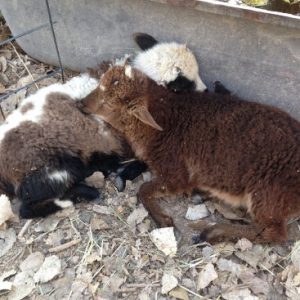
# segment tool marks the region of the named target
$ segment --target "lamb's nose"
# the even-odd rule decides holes
[[[207,93],[208,92],[210,91],[206,88],[203,92]]]

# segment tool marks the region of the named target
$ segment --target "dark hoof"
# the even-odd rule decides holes
[[[104,199],[104,198],[100,193],[99,197],[98,197],[94,199],[93,198],[93,202],[96,204],[100,204],[103,203]]]
[[[199,234],[192,237],[192,240],[193,244],[200,244],[206,242],[206,236],[203,232]]]
[[[126,182],[119,176],[117,176],[114,180],[113,182],[118,191],[119,192],[123,192],[126,186]]]
[[[166,215],[163,215],[161,219],[158,223],[159,223],[159,227],[163,228],[164,227],[175,227],[173,220],[170,216]]]

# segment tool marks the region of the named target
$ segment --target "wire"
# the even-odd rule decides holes
[[[5,40],[0,42],[0,46],[2,46],[17,39],[18,38],[22,37],[28,34],[32,33],[45,27],[47,27],[50,25],[47,23],[45,24],[44,24],[29,30],[22,33],[14,36]],[[56,24],[57,22],[58,21],[54,21],[53,24]]]
[[[59,50],[55,33],[53,25],[52,17],[48,0],[45,0],[45,1],[47,8],[47,9],[49,20],[50,25],[53,38],[53,39],[55,46],[58,59],[60,68],[61,70],[62,82],[64,83],[65,81],[64,76],[64,72],[61,60],[61,58]]]

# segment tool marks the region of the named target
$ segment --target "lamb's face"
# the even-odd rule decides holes
[[[200,78],[198,66],[195,56],[186,45],[175,43],[159,43],[151,36],[144,34],[139,34],[134,38],[138,44],[144,51],[139,53],[134,60],[133,66],[144,73],[159,84],[166,86],[166,87],[175,91],[188,91],[192,90],[205,91],[207,88]]]
[[[100,115],[103,119],[122,132],[125,126],[130,120],[133,117],[137,118],[146,124],[151,126],[156,129],[162,130],[160,126],[154,121],[148,110],[146,97],[149,84],[151,80],[144,74],[128,65],[124,66],[115,66],[109,69],[101,78],[97,92],[82,101],[83,111]]]
[[[136,98],[143,94],[147,90],[149,79],[146,75],[128,65],[122,66],[115,66],[108,70],[101,78],[99,88],[100,88],[103,99],[105,99],[103,103],[109,104],[110,106],[126,105],[130,104],[131,101]]]

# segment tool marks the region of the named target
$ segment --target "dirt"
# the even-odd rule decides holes
[[[141,300],[154,299],[251,299],[300,299],[300,243],[295,241],[300,238],[299,220],[292,220],[290,226],[290,242],[277,247],[255,245],[244,239],[235,244],[231,243],[223,243],[212,246],[207,244],[193,245],[191,238],[196,232],[188,225],[192,222],[185,218],[188,207],[201,206],[201,219],[197,220],[197,214],[192,216],[198,222],[247,222],[249,218],[245,211],[232,209],[225,206],[216,199],[206,199],[197,195],[193,197],[182,197],[160,201],[164,209],[174,217],[176,226],[177,253],[172,255],[167,255],[154,244],[152,233],[156,226],[135,197],[140,185],[151,176],[148,172],[133,182],[128,182],[125,192],[118,193],[111,180],[103,181],[102,191],[103,199],[100,203],[82,203],[44,219],[37,219],[30,221],[23,220],[8,214],[9,218],[0,228],[0,299],[137,299]],[[0,48],[0,96],[31,81],[31,77],[38,78],[54,68],[29,57],[15,44]],[[5,115],[9,114],[22,99],[39,88],[62,80],[58,74],[8,98],[1,105]],[[11,199],[13,211],[17,214],[18,201]],[[76,74],[66,70],[66,77],[70,78]],[[165,236],[165,247],[168,247],[169,236]]]

